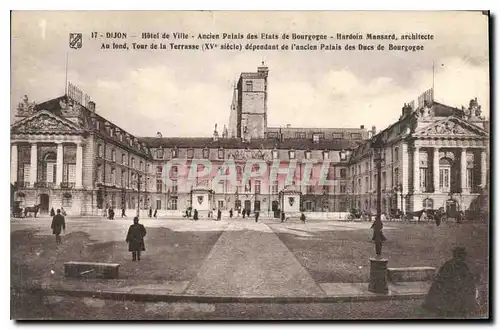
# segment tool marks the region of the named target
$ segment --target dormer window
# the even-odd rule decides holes
[[[187,158],[190,159],[194,158],[194,150],[193,148],[189,148],[187,151]]]
[[[253,82],[251,81],[246,81],[246,91],[251,92],[253,91]]]
[[[312,151],[309,150],[305,151],[305,159],[311,159],[311,152]]]
[[[178,150],[179,149],[175,148],[171,150],[172,154],[172,158],[177,158],[178,156]]]
[[[340,160],[343,161],[347,160],[347,154],[345,150],[343,150],[339,152]]]
[[[224,148],[223,150],[222,148],[218,150],[218,158],[220,159],[224,159]]]
[[[272,152],[272,158],[275,159],[279,159],[278,149],[277,151],[275,148]]]
[[[203,157],[204,159],[208,159],[209,157],[209,150],[208,148],[204,148],[203,151]]]
[[[295,151],[293,150],[289,150],[289,159],[295,159]]]
[[[101,122],[97,121],[95,123],[96,127],[95,125],[97,131],[100,131],[100,126],[101,128],[100,123]]]
[[[329,158],[329,152],[330,151],[326,150],[324,151],[323,152],[323,160],[328,160]]]
[[[313,142],[316,143],[320,143],[318,142],[324,138],[324,137],[323,133],[315,133],[311,136],[313,137]]]
[[[159,159],[163,159],[164,157],[164,152],[163,148],[159,148],[161,149],[157,149],[156,152],[156,157]]]

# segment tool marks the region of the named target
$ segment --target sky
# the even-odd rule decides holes
[[[67,79],[89,95],[96,104],[97,113],[136,136],[155,136],[157,131],[166,136],[211,136],[215,122],[221,127],[228,123],[234,84],[241,72],[254,72],[263,60],[269,68],[268,126],[323,127],[376,127],[381,130],[399,118],[403,104],[413,100],[433,85],[433,62],[434,66],[434,94],[437,101],[456,107],[468,104],[471,98],[477,97],[487,118],[489,111],[489,61],[487,16],[477,12],[194,12],[18,12],[12,13],[11,36],[11,120],[18,103],[24,95],[39,103],[63,95],[65,90],[67,57]],[[406,44],[422,44],[425,50],[418,52],[383,51],[328,52],[310,51],[244,51],[184,52],[143,50],[113,51],[100,49],[101,42],[89,39],[92,31],[137,34],[144,32],[231,33],[290,33],[335,35],[339,33],[430,33],[435,36],[433,41],[406,41]],[[68,48],[70,32],[83,32],[83,48],[76,50]],[[334,40],[329,43],[346,44]]]

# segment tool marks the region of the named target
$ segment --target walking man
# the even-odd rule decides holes
[[[197,209],[194,209],[193,216],[193,220],[196,221],[198,220],[198,213]]]
[[[57,244],[61,244],[62,242],[60,235],[61,234],[61,230],[65,231],[65,220],[64,216],[61,215],[61,210],[57,208],[57,213],[53,218],[51,226],[52,231],[53,229],[53,234],[55,234]]]
[[[121,217],[123,217],[121,218],[126,217],[125,211],[125,207],[122,207],[122,212]]]
[[[217,221],[220,221],[221,219],[221,211],[219,208],[217,211]]]
[[[154,213],[153,217],[156,218],[157,218],[157,213],[158,209],[156,208],[154,212]]]
[[[229,217],[232,218],[233,216],[233,209],[231,208],[229,212]]]
[[[255,222],[258,222],[259,215],[259,211],[254,211],[255,215]]]
[[[144,237],[146,236],[146,231],[145,227],[141,224],[139,224],[139,220],[137,216],[133,220],[134,224],[130,226],[127,234],[126,241],[129,247],[129,251],[133,253],[132,254],[133,261],[140,261],[141,251],[145,251]]]

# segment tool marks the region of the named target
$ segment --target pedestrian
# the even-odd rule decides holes
[[[304,213],[301,213],[300,221],[301,219],[302,223],[306,224],[305,223],[306,219],[306,215],[305,217]]]
[[[282,210],[281,215],[281,222],[283,223],[285,220],[285,214]]]
[[[249,209],[247,209],[247,217],[250,217],[251,213],[251,210]]]
[[[233,209],[231,208],[229,212],[229,217],[232,218],[233,216]]]
[[[220,221],[221,219],[221,211],[219,208],[217,211],[217,221]]]
[[[50,211],[50,216],[53,217],[55,216],[55,212],[53,206]]]
[[[148,213],[148,217],[151,218],[152,218],[152,209],[150,206]]]
[[[244,220],[246,213],[246,209],[243,209],[242,212],[242,216]]]
[[[378,258],[379,257],[381,256],[382,244],[383,241],[385,241],[385,238],[382,233],[383,225],[382,221],[377,217],[370,228],[373,229],[373,234],[372,239],[375,243],[376,254]]]
[[[132,261],[140,261],[141,251],[145,251],[144,237],[146,236],[146,231],[145,227],[141,224],[139,224],[139,219],[136,215],[133,220],[133,225],[130,226],[127,234],[126,241],[128,243],[129,251],[132,252]]]
[[[156,207],[154,213],[153,217],[156,218],[157,218],[157,213],[158,209]]]
[[[196,220],[194,221],[198,220],[198,213],[197,209],[194,209],[193,216],[193,220]]]
[[[122,212],[121,217],[123,217],[121,218],[126,217],[125,208],[126,207],[122,207]]]
[[[109,219],[113,220],[114,218],[114,211],[112,207],[110,207],[108,213]]]
[[[259,215],[259,211],[255,210],[257,211],[254,211],[255,217],[255,222],[258,222]]]
[[[65,232],[65,219],[63,215],[61,215],[61,210],[57,208],[57,213],[53,218],[51,226],[52,231],[53,229],[53,234],[55,234],[57,244],[61,244],[62,242],[60,235],[61,234],[61,230]]]
[[[442,317],[458,317],[463,318],[474,315],[477,311],[476,294],[476,282],[474,276],[470,270],[466,263],[466,250],[462,247],[457,247],[452,251],[453,258],[445,262],[438,272],[431,286],[423,304],[423,308]]]

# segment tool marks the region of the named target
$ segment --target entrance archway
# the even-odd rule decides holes
[[[39,195],[40,205],[40,213],[48,213],[49,211],[49,201],[50,199],[48,194],[41,194]]]

